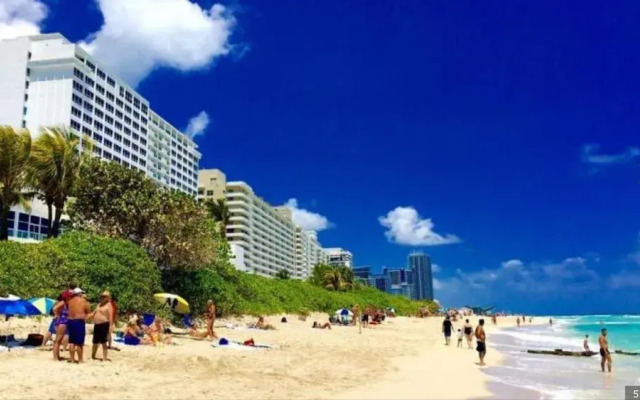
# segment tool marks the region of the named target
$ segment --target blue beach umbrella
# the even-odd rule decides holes
[[[340,309],[335,312],[336,315],[347,316],[352,316],[353,314],[350,310],[346,309],[342,308],[344,309]]]
[[[52,309],[56,302],[54,299],[43,297],[38,298],[34,298],[27,300],[32,304],[39,310],[41,314],[46,315],[50,314]]]
[[[0,300],[0,314],[9,315],[15,315],[28,316],[39,315],[42,313],[32,304],[26,300],[18,299],[20,300]]]

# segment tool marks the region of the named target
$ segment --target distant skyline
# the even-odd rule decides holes
[[[639,118],[640,112],[640,54],[638,48],[640,4],[632,2],[596,2],[517,1],[493,3],[466,1],[393,2],[339,1],[312,3],[289,0],[230,2],[171,0],[103,0],[80,2],[69,0],[14,0],[0,3],[0,38],[54,31],[84,45],[150,100],[161,115],[194,138],[203,154],[201,168],[221,168],[231,180],[246,180],[269,204],[290,206],[297,221],[319,231],[318,238],[325,247],[341,247],[352,251],[357,265],[402,267],[413,248],[425,251],[437,266],[434,296],[446,305],[477,304],[530,313],[585,313],[638,312],[640,308],[640,160]]]

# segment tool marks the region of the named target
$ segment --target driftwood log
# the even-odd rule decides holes
[[[625,355],[640,356],[640,352],[629,352],[621,350],[615,350],[614,353],[617,354]]]
[[[591,351],[565,351],[561,349],[556,349],[554,350],[527,350],[527,353],[534,354],[552,355],[561,356],[586,357],[590,357],[599,353]]]

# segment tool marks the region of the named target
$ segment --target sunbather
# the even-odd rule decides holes
[[[151,339],[143,334],[137,324],[135,319],[131,318],[128,323],[124,333],[124,343],[130,345],[147,345],[152,344]],[[142,334],[142,337],[139,335]]]
[[[249,326],[250,328],[266,330],[275,330],[275,328],[273,325],[265,323],[264,317],[260,316],[258,320],[255,324],[250,324]]]
[[[331,330],[332,329],[330,321],[323,324],[321,324],[316,321],[314,321],[312,328],[321,329],[327,329]]]
[[[165,329],[161,319],[158,317],[156,317],[154,322],[149,329],[149,335],[154,344],[170,344],[172,339],[171,335],[164,333]]]

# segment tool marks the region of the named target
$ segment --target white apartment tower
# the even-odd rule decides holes
[[[328,264],[334,266],[344,266],[349,268],[353,268],[353,256],[351,252],[342,248],[327,248],[323,250],[326,254]]]
[[[234,264],[239,269],[273,278],[279,270],[286,270],[295,279],[307,279],[313,266],[326,260],[324,251],[318,241],[315,232],[305,231],[293,222],[290,209],[286,207],[273,207],[254,193],[253,189],[244,182],[227,182],[225,174],[217,169],[199,170],[198,199],[203,200],[216,200],[225,197],[230,214],[230,222],[227,227],[227,237],[235,257]],[[243,259],[242,264],[238,259]]]
[[[70,42],[59,33],[32,36],[0,41],[0,124],[28,128],[36,137],[41,127],[56,126],[66,126],[92,139],[96,156],[142,171],[160,184],[196,196],[198,183],[198,164],[201,156],[194,142],[169,123],[152,111],[148,101],[125,83],[105,69],[101,64],[79,46]]]

